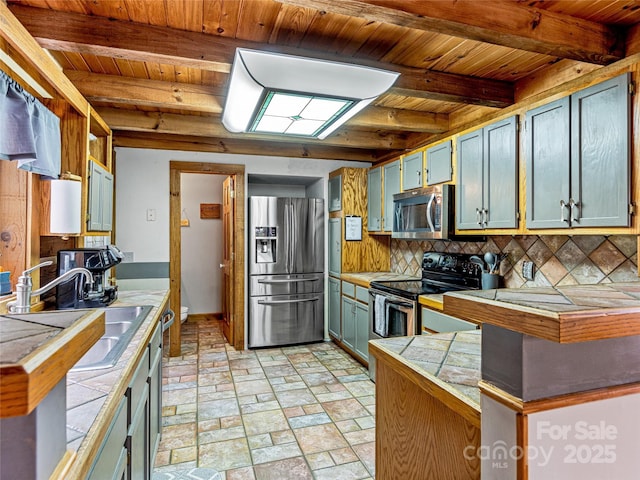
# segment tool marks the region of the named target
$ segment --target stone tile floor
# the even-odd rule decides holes
[[[155,464],[155,473],[163,473],[197,467],[211,468],[219,472],[221,480],[301,480],[374,479],[375,435],[375,408],[374,385],[368,378],[367,370],[332,343],[325,342],[316,344],[281,348],[237,351],[224,341],[220,320],[207,319],[183,324],[181,357],[165,357],[163,364],[163,423],[162,438]]]

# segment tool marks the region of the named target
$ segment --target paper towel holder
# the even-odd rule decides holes
[[[49,205],[50,209],[48,234],[55,235],[62,235],[62,239],[68,239],[70,235],[79,235],[81,232],[81,206],[82,182],[77,180],[70,175],[57,180],[50,180]]]

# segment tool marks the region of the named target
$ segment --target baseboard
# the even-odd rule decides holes
[[[187,317],[186,321],[189,322],[195,322],[214,319],[222,319],[222,313],[220,312],[217,312],[213,313],[204,313],[192,314],[188,314]]]

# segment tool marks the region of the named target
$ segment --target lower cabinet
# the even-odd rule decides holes
[[[329,277],[329,308],[328,331],[331,336],[338,341],[342,339],[341,316],[340,282],[340,280],[333,277]]]
[[[153,464],[159,443],[161,430],[162,326],[159,322],[149,343],[137,365],[133,376],[125,395],[120,402],[88,476],[89,480],[150,480],[153,472]]]
[[[342,299],[341,303],[342,319],[342,345],[354,356],[368,364],[369,319],[368,298],[368,289],[343,281],[342,284]]]
[[[117,407],[116,412],[98,453],[98,456],[93,466],[88,478],[91,480],[100,480],[104,479],[117,480],[127,479],[127,463],[128,451],[125,445],[125,441],[127,434],[127,412],[128,402],[127,397],[123,397]]]

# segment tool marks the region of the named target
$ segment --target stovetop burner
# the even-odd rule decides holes
[[[481,270],[480,266],[470,261],[471,254],[425,252],[423,256],[422,269],[422,279],[413,281],[384,281],[371,283],[371,288],[384,292],[416,300],[419,295],[444,293],[448,291],[480,289],[481,283]]]

